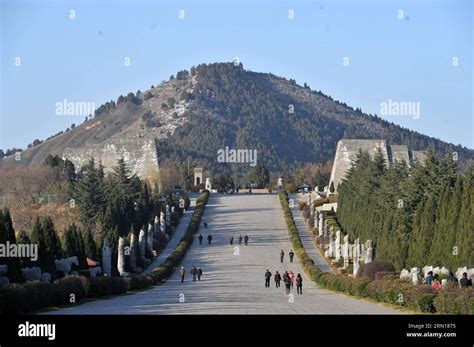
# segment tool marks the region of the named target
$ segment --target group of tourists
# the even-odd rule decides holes
[[[203,272],[201,268],[199,267],[197,268],[193,265],[190,272],[192,276],[192,280],[193,282],[200,281]],[[184,266],[181,266],[180,271],[179,269],[179,274],[181,282],[183,284],[186,272]]]
[[[282,277],[277,270],[274,276],[274,280],[276,288],[279,288],[283,279],[286,291],[286,294],[290,294],[291,288],[297,287],[297,294],[302,294],[302,282],[303,282],[301,274],[297,273],[296,277],[293,271],[285,271]],[[267,269],[265,273],[265,287],[270,289],[270,282],[272,277],[272,273]]]
[[[290,252],[288,254],[290,262],[291,263],[293,263],[293,259],[295,254],[294,253],[291,249]],[[283,263],[284,261],[285,251],[284,253],[283,248],[280,253],[280,262]]]
[[[244,237],[241,236],[243,235],[240,235],[238,241],[239,239],[239,245],[241,245],[243,240],[244,242],[245,243],[243,244],[248,245],[249,237],[246,233]],[[232,235],[230,238],[230,245],[233,245],[234,240],[234,236]]]
[[[437,273],[433,275],[433,271],[429,271],[426,276],[421,282],[432,287],[434,291],[439,291],[442,287],[442,282]],[[462,288],[466,288],[472,286],[472,280],[467,278],[467,273],[465,272],[463,273],[463,277],[459,280],[459,284],[457,279],[451,271],[447,279],[447,283],[452,284],[458,284]]]
[[[209,244],[210,246],[213,238],[211,234],[210,233],[207,237],[208,242],[208,246]],[[202,242],[204,238],[202,234],[200,234],[198,238],[199,240],[199,244],[202,245]]]

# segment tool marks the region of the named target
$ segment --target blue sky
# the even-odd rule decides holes
[[[389,121],[446,141],[474,148],[472,67],[473,39],[473,6],[471,1],[297,1],[256,0],[252,1],[205,1],[201,0],[175,1],[41,1],[1,0],[1,83],[0,148],[24,147],[35,139],[43,139],[68,127],[73,123],[80,124],[84,116],[56,116],[55,104],[59,101],[95,102],[97,106],[128,92],[147,89],[181,70],[202,63],[230,61],[238,56],[247,70],[269,72],[304,83],[354,107],[360,107],[365,113],[380,114],[380,104],[387,100],[420,102],[421,114],[419,119],[407,116],[385,116]],[[76,19],[70,19],[70,10],[75,10]],[[185,19],[179,19],[179,10],[184,10]],[[342,65],[344,57],[349,58],[349,66]],[[289,10],[294,10],[294,19],[289,20]],[[16,57],[21,58],[21,66],[15,66]],[[126,57],[130,58],[130,66],[123,65]],[[458,66],[453,66],[453,57],[458,59]],[[399,10],[403,11],[404,19],[399,18]]]

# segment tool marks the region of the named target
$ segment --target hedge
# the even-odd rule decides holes
[[[303,269],[308,276],[314,281],[317,274],[321,272],[314,264],[311,258],[307,254],[299,236],[288,201],[288,197],[287,193],[283,191],[279,193],[280,202],[282,207],[291,243],[295,254]]]
[[[367,275],[376,279],[375,280],[368,277],[349,277],[344,275],[321,272],[312,262],[305,250],[298,233],[288,202],[288,196],[286,192],[280,192],[280,199],[291,242],[306,274],[322,288],[345,293],[358,297],[371,299],[426,313],[451,314],[474,314],[474,288],[443,287],[440,292],[435,292],[430,286],[424,285],[413,286],[410,282],[395,278],[391,266],[382,266],[381,271],[376,261],[366,269]],[[377,268],[371,271],[371,267]]]
[[[129,277],[101,277],[89,278],[77,276],[67,276],[52,283],[36,281],[29,281],[22,284],[16,283],[0,288],[0,314],[12,314],[25,313],[50,306],[66,305],[71,303],[71,294],[74,294],[74,299],[76,303],[87,297],[94,298],[120,294],[133,290],[141,290],[168,279],[172,274],[174,270],[181,262],[193,241],[194,235],[198,230],[204,210],[209,198],[209,190],[201,193],[196,202],[196,207],[185,234],[171,255],[157,268],[153,270],[151,274],[143,275],[133,274]]]

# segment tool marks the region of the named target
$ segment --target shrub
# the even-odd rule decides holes
[[[461,288],[451,288],[445,289],[443,288],[433,300],[433,304],[435,308],[437,313],[444,314],[468,314],[472,313],[472,307],[469,306],[472,305],[472,300],[474,297],[474,290],[471,288],[467,289]]]
[[[124,278],[120,277],[107,276],[105,277],[95,277],[90,279],[89,297],[96,297],[94,298],[100,297],[119,294],[127,292],[128,288],[127,282]]]
[[[357,277],[366,277],[371,279],[375,279],[375,274],[378,272],[395,272],[395,268],[393,264],[387,261],[375,260],[371,262],[370,263],[364,264],[360,267],[357,273]]]
[[[54,282],[53,289],[53,294],[51,298],[50,305],[62,305],[71,303],[71,294],[74,294],[75,303],[88,296],[90,283],[87,278],[76,276],[67,276]]]

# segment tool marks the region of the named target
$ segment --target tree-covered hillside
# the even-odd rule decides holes
[[[220,64],[201,65],[191,69],[190,76],[195,76],[198,82],[193,93],[193,107],[188,110],[186,115],[190,122],[176,130],[170,139],[158,141],[158,150],[160,161],[175,160],[185,160],[189,156],[209,167],[216,167],[217,150],[225,147],[258,150],[258,161],[273,171],[282,171],[286,165],[310,162],[323,163],[334,158],[337,141],[343,138],[384,138],[390,144],[406,144],[415,150],[423,150],[430,146],[434,147],[441,156],[457,150],[461,162],[474,158],[473,151],[446,143],[441,141],[395,125],[375,116],[363,114],[359,109],[355,110],[319,92],[313,91],[306,85],[302,87],[297,85],[294,80],[287,80],[270,74],[256,73],[244,70],[242,65],[218,63]]]

